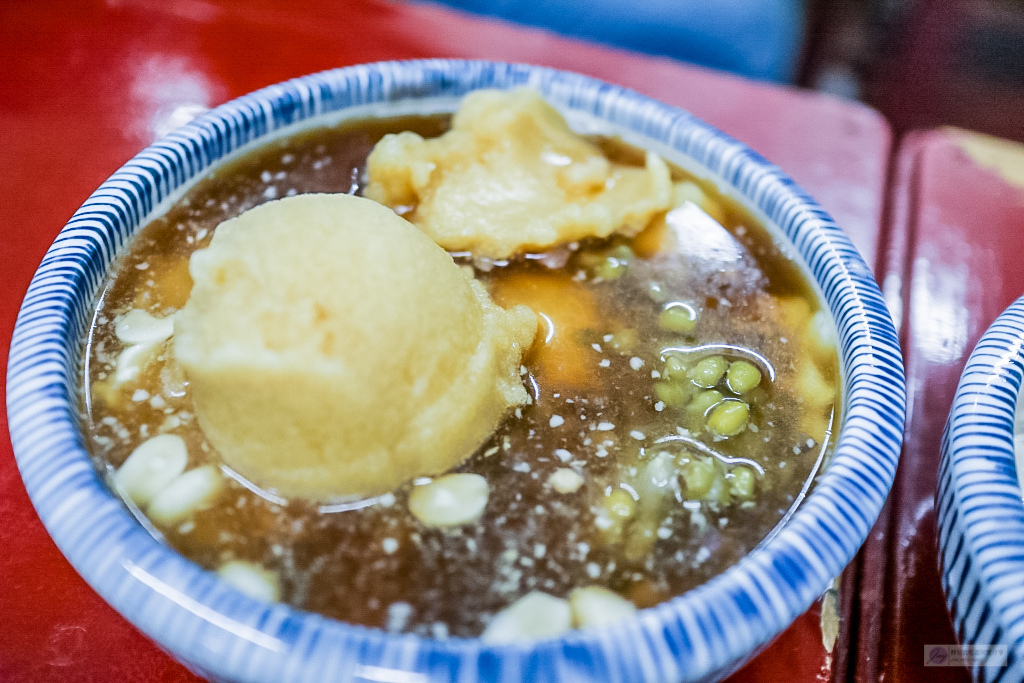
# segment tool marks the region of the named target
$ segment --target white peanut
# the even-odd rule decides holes
[[[542,592],[533,591],[495,615],[481,637],[483,642],[494,645],[531,642],[537,640],[557,637],[569,631],[572,625],[572,617],[569,602]]]
[[[635,615],[637,610],[634,604],[616,593],[606,588],[597,586],[574,589],[569,596],[569,603],[571,607],[573,624],[576,628],[582,628],[605,625],[621,621]]]
[[[489,497],[489,486],[485,478],[477,474],[465,473],[458,473],[443,476],[428,483],[413,488],[409,500],[409,508],[413,515],[424,524],[431,527],[442,527],[455,526],[474,522],[481,516]]]
[[[118,320],[115,326],[115,334],[123,344],[157,344],[164,341],[172,336],[174,321],[173,316],[158,318],[141,309],[132,309]]]
[[[212,465],[205,465],[181,474],[153,499],[147,510],[147,514],[152,521],[168,526],[180,521],[197,511],[211,504],[223,488],[224,483],[222,475]]]
[[[174,316],[158,318],[141,309],[132,309],[118,320],[115,326],[115,334],[125,346],[116,360],[113,381],[115,387],[136,380],[164,341],[173,336]]]
[[[548,478],[548,483],[553,489],[559,493],[566,494],[574,493],[580,489],[584,483],[584,478],[577,472],[569,468],[558,468]]]
[[[280,582],[277,574],[256,563],[238,560],[226,562],[217,571],[220,577],[243,593],[254,598],[271,602],[280,600]]]
[[[144,508],[174,480],[183,473],[187,464],[188,454],[184,440],[177,435],[165,434],[150,438],[135,449],[114,475],[114,480],[119,489],[139,507]]]
[[[150,342],[152,343],[133,344],[123,349],[117,357],[113,379],[113,385],[116,387],[136,380],[142,373],[159,348],[162,342]]]

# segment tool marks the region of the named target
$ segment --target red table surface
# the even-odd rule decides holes
[[[761,84],[665,60],[605,48],[429,6],[355,0],[330,4],[304,0],[279,5],[267,0],[109,0],[105,2],[9,2],[0,4],[0,273],[0,357],[4,363],[20,300],[44,251],[71,214],[108,175],[150,141],[179,105],[211,106],[270,83],[324,69],[373,60],[430,57],[482,58],[533,63],[573,70],[618,83],[689,110],[754,147],[793,176],[834,215],[873,266],[880,243],[885,182],[891,142],[888,124],[868,108],[806,92]],[[0,445],[0,681],[180,681],[194,678],[124,621],[85,585],[52,544],[27,499],[5,434]],[[845,637],[833,659],[823,650],[817,612],[812,609],[734,679],[797,683],[845,675]]]
[[[886,510],[862,551],[856,680],[866,683],[881,680],[969,681],[965,669],[923,668],[924,645],[955,643],[939,581],[934,500],[942,430],[963,368],[978,339],[996,317],[1024,291],[1024,272],[1019,259],[1024,250],[1024,146],[950,128],[910,134],[900,146],[890,193],[889,243],[883,257],[887,270],[885,295],[904,311],[901,339],[906,365],[908,392],[908,419],[901,464]],[[981,158],[966,150],[981,147]]]

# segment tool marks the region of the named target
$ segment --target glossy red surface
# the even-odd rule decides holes
[[[904,309],[902,339],[908,383],[908,421],[901,464],[885,515],[863,550],[860,640],[857,644],[857,681],[898,680],[969,681],[965,669],[923,668],[924,644],[955,643],[939,580],[934,503],[941,435],[963,366],[982,333],[1004,308],[1024,292],[1024,272],[1019,261],[1024,245],[1024,148],[951,128],[911,134],[900,147],[892,189],[891,241],[886,253],[888,275],[886,293]],[[965,148],[980,144],[1002,167],[972,158]]]
[[[45,249],[72,213],[104,179],[178,117],[285,78],[357,62],[418,57],[471,57],[536,63],[583,72],[637,90],[689,110],[754,147],[793,176],[839,220],[871,264],[878,251],[890,137],[888,125],[870,109],[809,93],[765,85],[664,60],[608,49],[433,7],[362,0],[328,3],[305,0],[279,4],[265,0],[109,0],[105,2],[8,2],[0,4],[0,261],[0,358],[4,364],[18,306]],[[81,581],[52,544],[28,501],[13,461],[5,413],[0,415],[0,665],[0,681],[186,681],[194,678],[124,621]],[[798,682],[828,679],[832,660],[823,649],[816,611],[803,617],[734,679],[738,681]]]

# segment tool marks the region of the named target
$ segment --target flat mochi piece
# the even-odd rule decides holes
[[[229,466],[260,486],[290,497],[324,501],[381,494],[412,478],[442,473],[468,458],[494,430],[509,409],[529,400],[518,373],[522,357],[534,340],[538,319],[527,306],[505,310],[494,304],[483,286],[422,232],[384,206],[356,196],[298,195],[264,204],[219,225],[208,248],[194,253],[189,264],[195,287],[174,323],[174,355],[187,374],[198,420],[204,434]]]
[[[533,90],[521,89],[512,91],[480,90],[466,95],[452,121],[451,130],[438,138],[425,139],[411,131],[384,136],[368,157],[366,197],[408,212],[403,215],[445,249],[499,259],[522,253],[543,251],[556,245],[590,237],[606,237],[616,232],[630,237],[641,231],[654,216],[670,208],[672,187],[668,165],[655,153],[647,152],[645,169],[611,163],[598,147],[574,133],[561,115]]]

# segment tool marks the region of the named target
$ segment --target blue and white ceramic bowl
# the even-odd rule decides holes
[[[221,106],[144,150],[105,182],[72,218],[46,255],[28,290],[12,340],[7,392],[10,430],[19,467],[37,511],[62,551],[89,583],[131,622],[192,669],[213,678],[235,681],[682,681],[715,679],[733,670],[768,643],[811,604],[854,556],[877,516],[893,480],[903,431],[905,392],[898,338],[868,267],[826,213],[785,175],[750,149],[689,115],[627,90],[578,75],[529,66],[457,61],[422,61],[358,66],[313,75],[270,87]],[[135,231],[194,180],[240,148],[319,121],[407,112],[452,111],[459,96],[480,87],[510,88],[526,84],[539,90],[579,128],[614,132],[714,181],[760,216],[806,265],[833,313],[840,339],[845,415],[832,462],[800,509],[780,532],[731,569],[701,587],[608,628],[587,630],[528,646],[486,646],[476,640],[436,641],[347,625],[280,604],[268,604],[247,597],[155,540],[105,487],[85,451],[78,422],[76,391],[80,340],[104,274]]]
[[[985,332],[969,359],[960,380],[943,437],[937,501],[942,581],[957,637],[963,645],[984,646],[971,669],[976,681],[1024,682],[1024,504],[1014,448],[1015,414],[1024,375],[1024,296],[1008,308]]]

